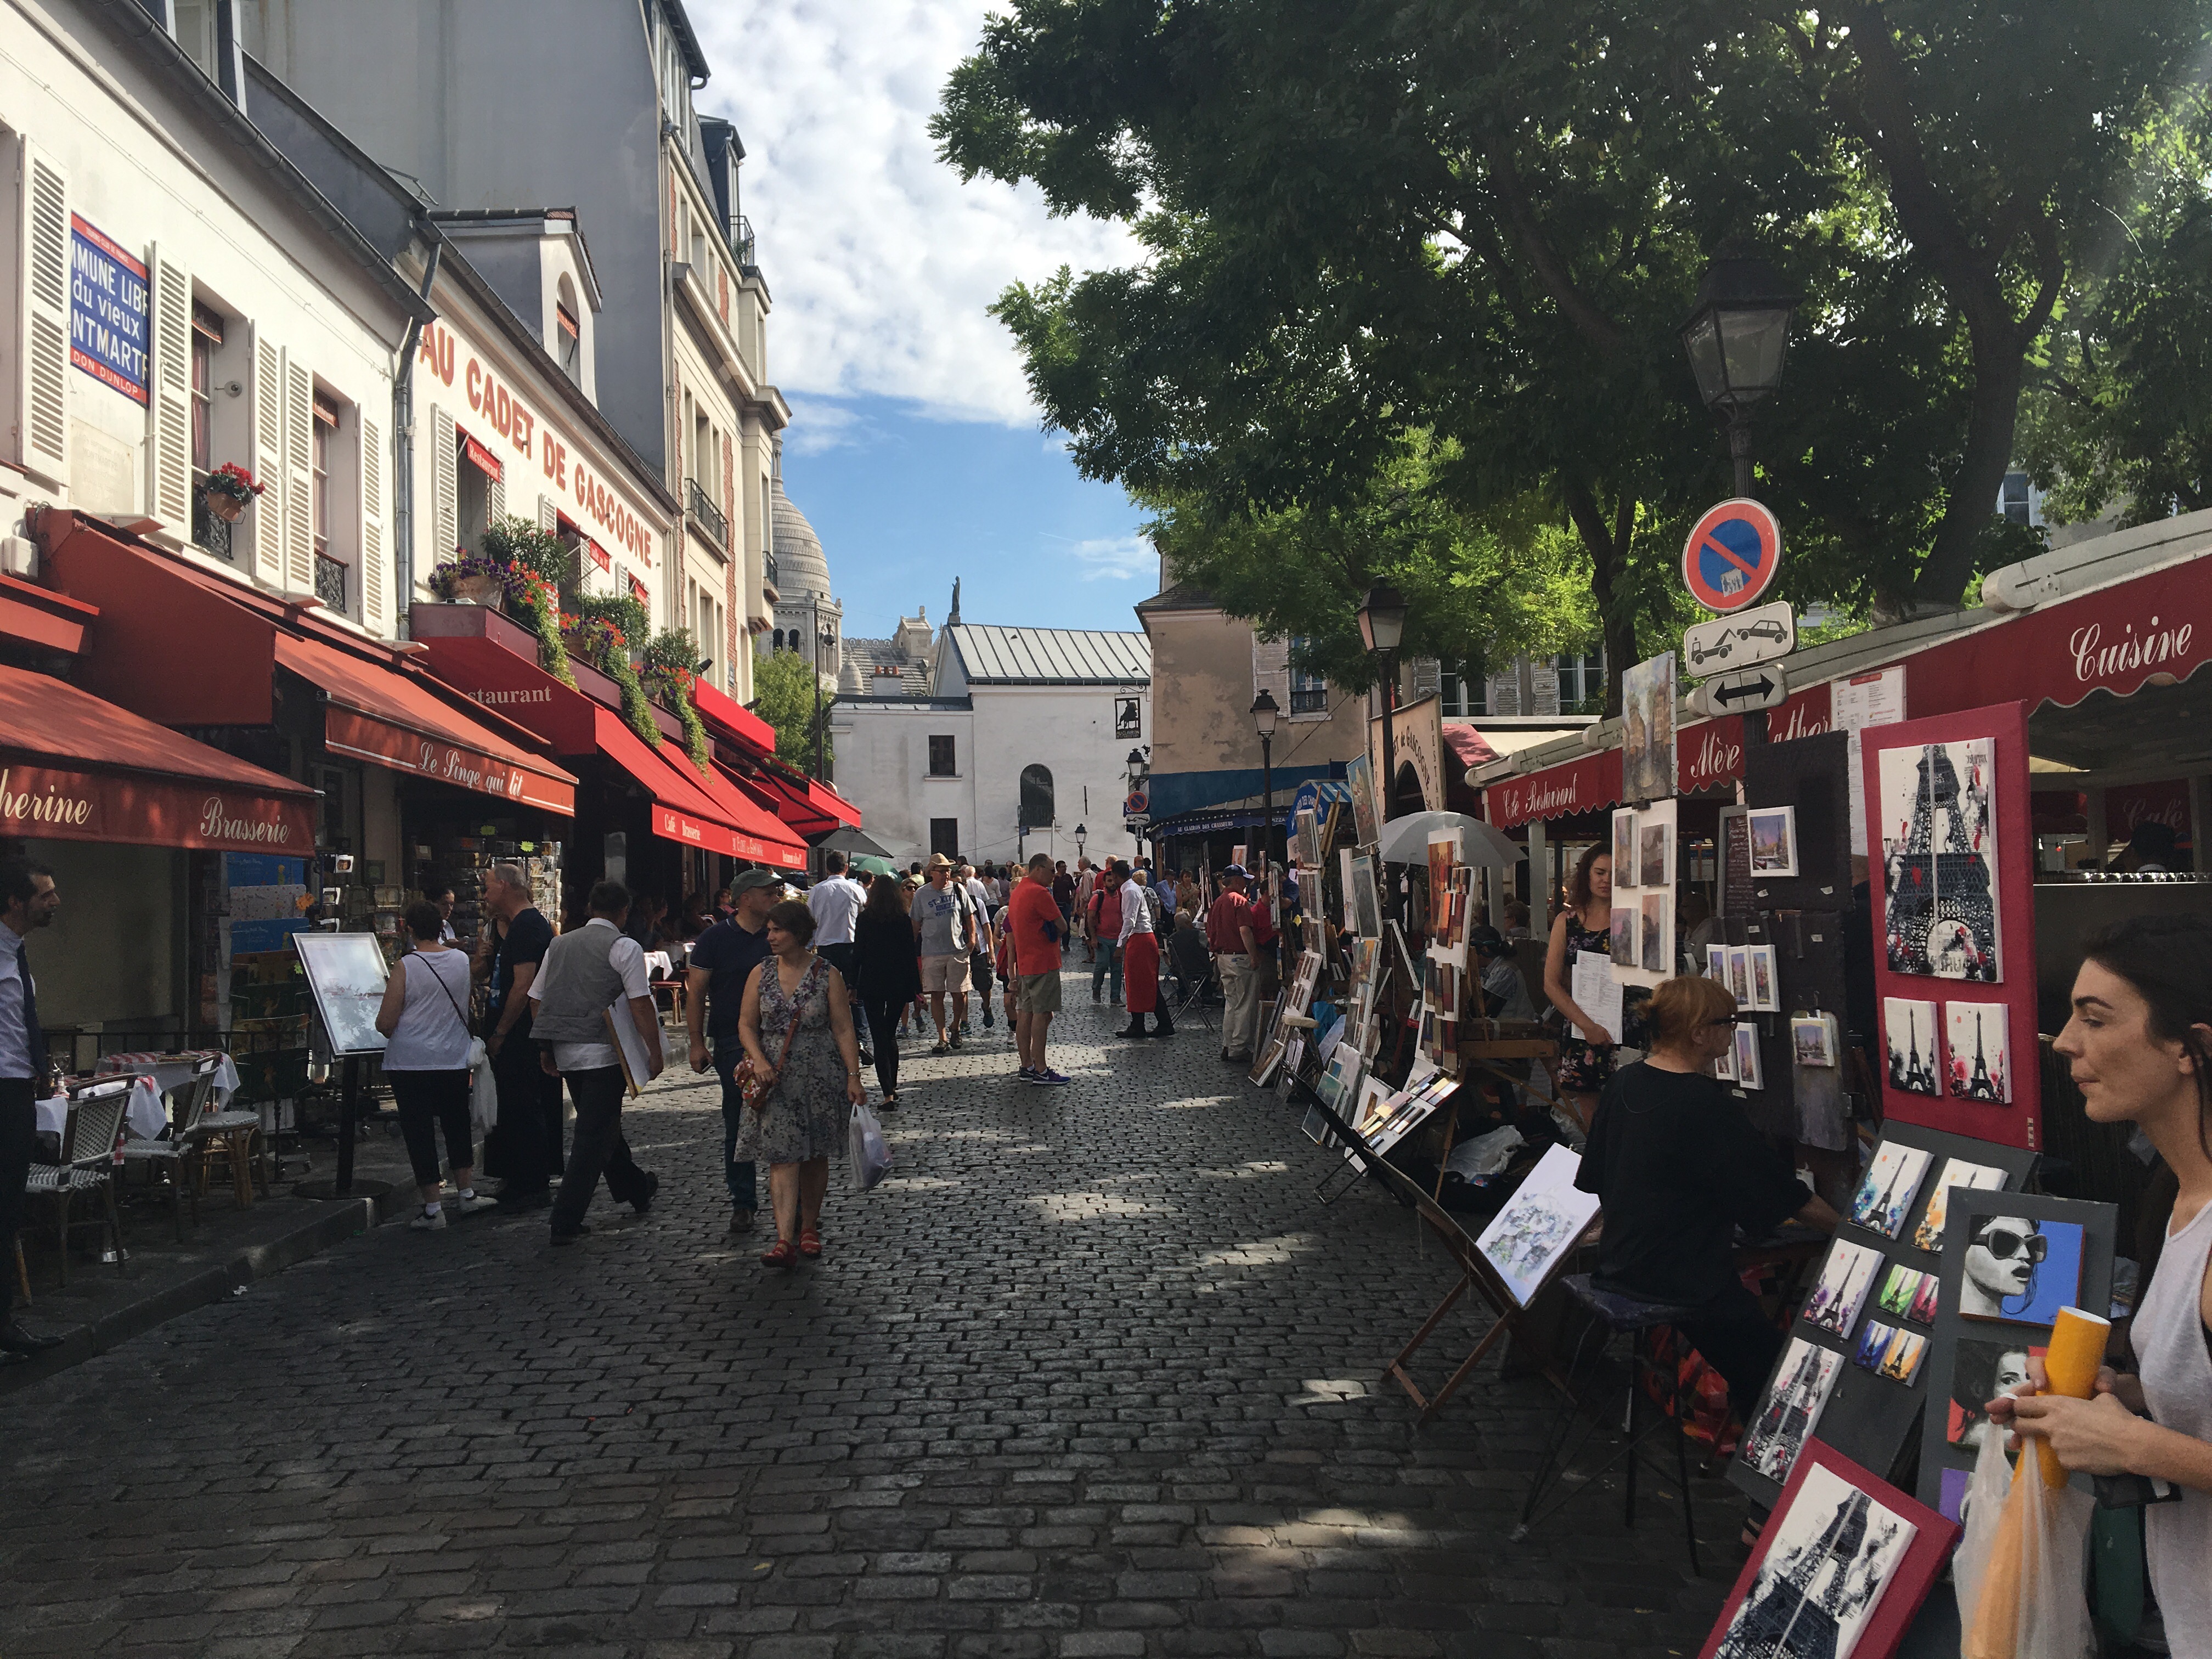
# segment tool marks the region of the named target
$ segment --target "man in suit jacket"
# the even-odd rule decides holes
[[[49,1070],[48,1054],[36,1010],[35,990],[24,945],[29,932],[49,924],[60,902],[52,870],[20,857],[0,860],[0,1247],[10,1254],[21,1221],[27,1178],[36,1130],[35,1102],[45,1089]],[[16,1280],[12,1260],[0,1261],[0,1350],[10,1363],[59,1344],[59,1337],[29,1334],[12,1316]]]

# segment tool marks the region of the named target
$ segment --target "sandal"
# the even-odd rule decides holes
[[[798,1247],[800,1255],[811,1258],[818,1258],[822,1254],[822,1243],[818,1230],[812,1228],[805,1228],[801,1231]]]
[[[764,1267],[790,1268],[796,1265],[798,1258],[797,1253],[790,1241],[779,1238],[776,1243],[769,1250],[761,1255],[760,1260]]]

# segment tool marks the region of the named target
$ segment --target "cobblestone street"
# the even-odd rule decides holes
[[[759,1243],[726,1237],[716,1092],[680,1072],[629,1115],[631,1144],[665,1184],[647,1218],[617,1220],[601,1194],[582,1248],[551,1250],[542,1217],[466,1222],[437,1237],[390,1225],[13,1396],[0,1527],[0,1650],[10,1656],[138,1653],[244,1659],[462,1650],[585,1655],[1036,1659],[1150,1655],[1606,1656],[1694,1652],[1735,1569],[1734,1503],[1707,1482],[1705,1579],[1686,1576],[1675,1510],[1655,1493],[1631,1535],[1610,1500],[1576,1506],[1519,1547],[1505,1540],[1553,1395],[1540,1381],[1483,1371],[1427,1430],[1380,1370],[1449,1282],[1442,1251],[1418,1244],[1410,1216],[1364,1191],[1324,1208],[1313,1193],[1328,1164],[1273,1097],[1243,1087],[1194,1020],[1170,1043],[1120,1043],[1073,974],[1052,1055],[1077,1081],[1059,1091],[1018,1085],[1003,1030],[947,1059],[914,1061],[892,1131],[898,1169],[878,1193],[855,1198],[833,1176],[823,1261],[786,1276],[757,1266]],[[1472,1339],[1463,1322],[1426,1358],[1432,1381]]]

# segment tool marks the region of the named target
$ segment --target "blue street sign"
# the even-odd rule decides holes
[[[1778,520],[1762,503],[1739,497],[1712,507],[1691,529],[1682,553],[1682,575],[1692,599],[1710,611],[1724,614],[1753,605],[1771,584],[1778,570],[1783,546]]]

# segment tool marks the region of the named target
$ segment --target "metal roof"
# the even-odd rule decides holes
[[[945,630],[958,653],[969,684],[1142,684],[1150,682],[1151,656],[1148,637],[1140,632],[1012,627],[961,623]]]

